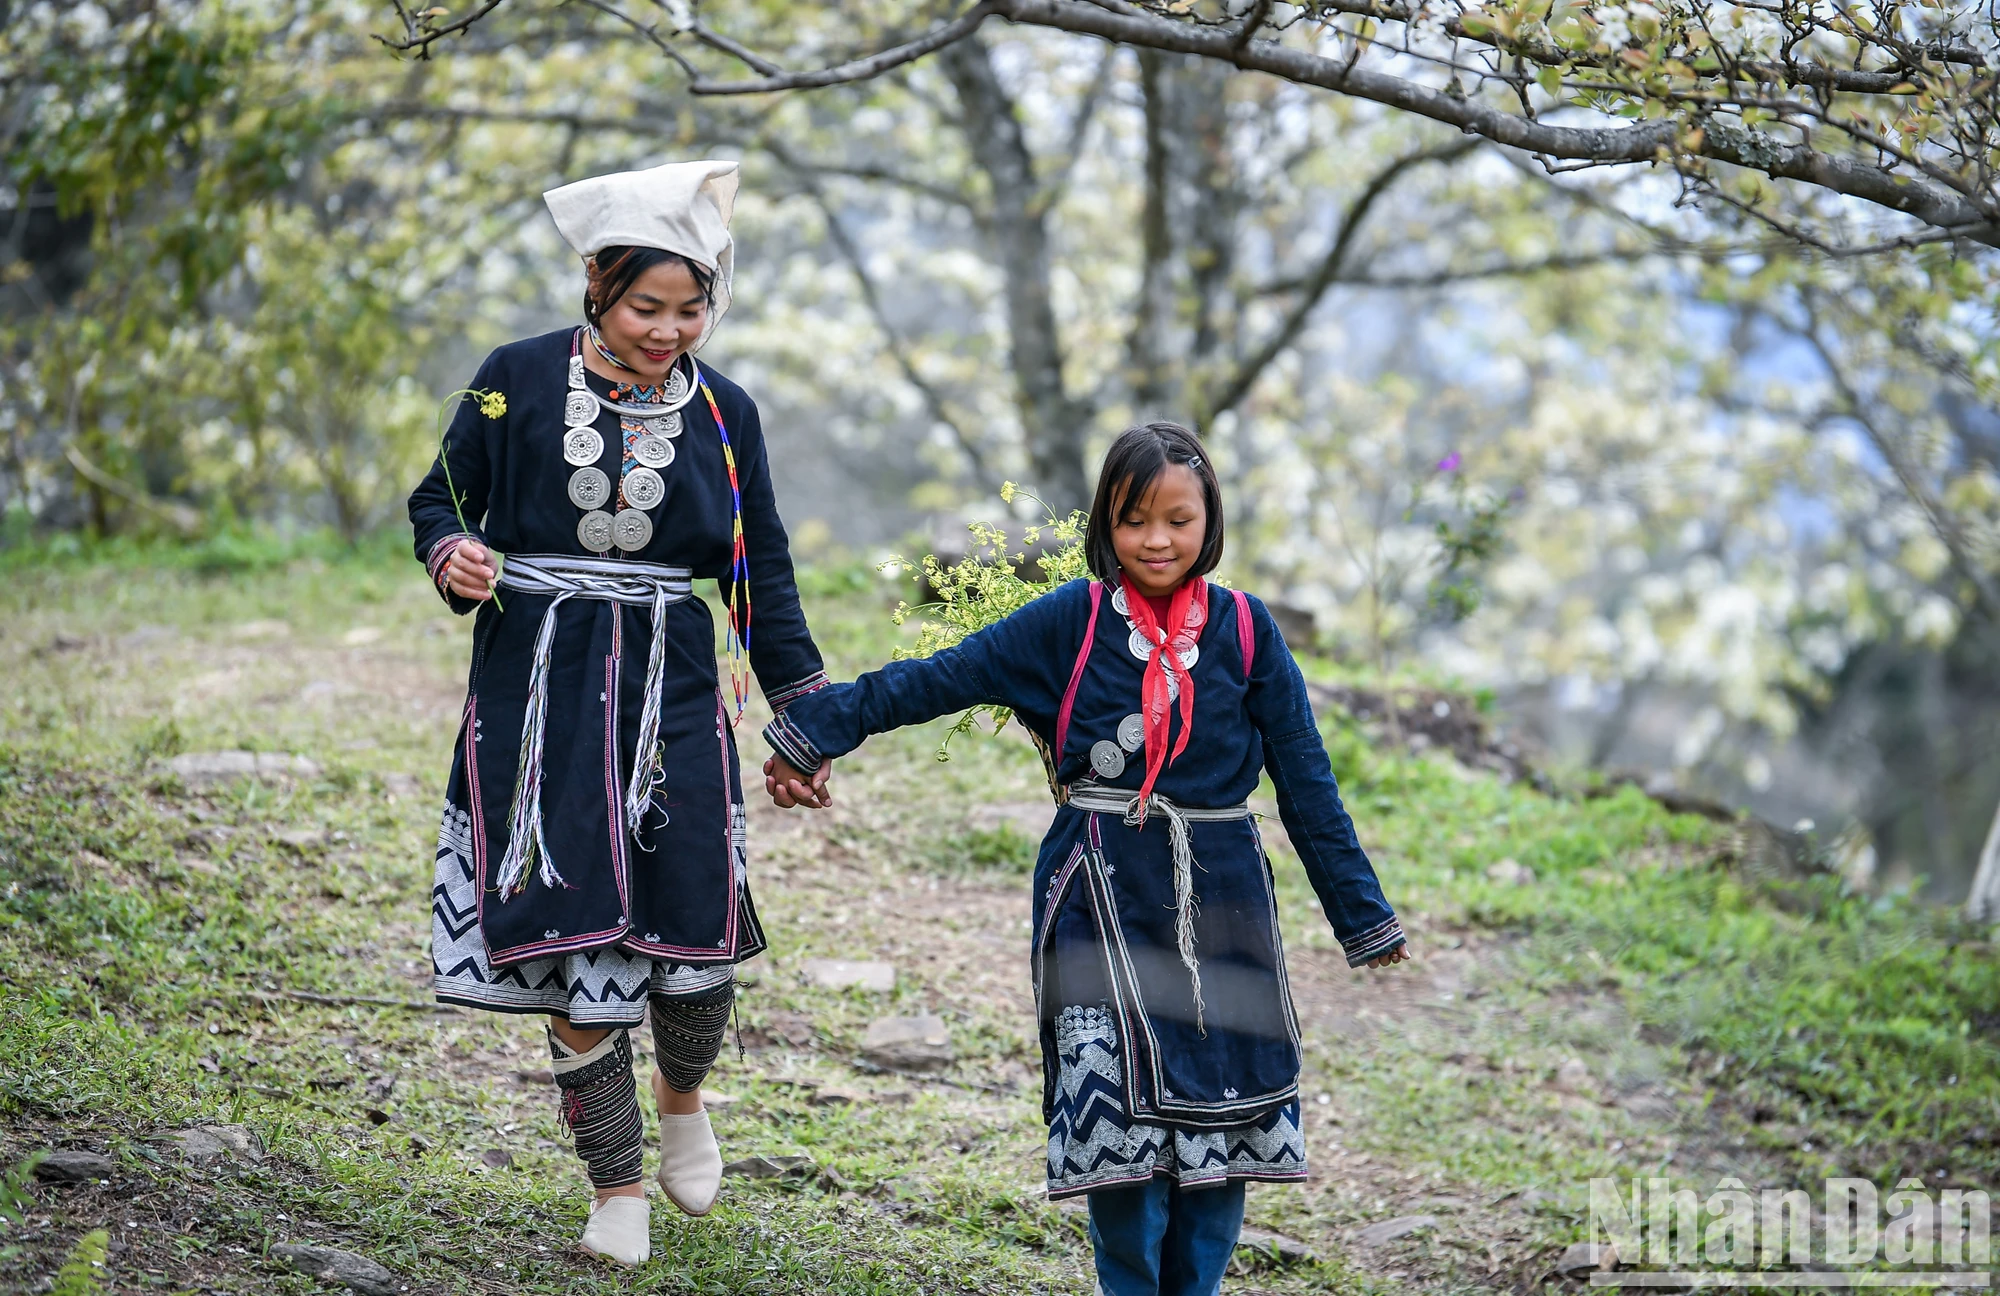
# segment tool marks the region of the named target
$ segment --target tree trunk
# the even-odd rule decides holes
[[[2000,921],[2000,806],[1996,806],[1995,814],[1984,843],[1977,869],[1965,907],[1967,916],[1974,921]]]
[[[939,63],[956,90],[964,113],[960,124],[974,161],[991,189],[991,213],[986,228],[1002,272],[1010,342],[1010,356],[1034,488],[1059,516],[1088,504],[1090,489],[1085,470],[1085,447],[1093,416],[1090,406],[1069,394],[1063,375],[1063,350],[1053,308],[1049,240],[1039,181],[1013,101],[999,81],[985,42],[975,35],[940,50]]]

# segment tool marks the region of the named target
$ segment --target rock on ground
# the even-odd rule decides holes
[[[1618,1254],[1615,1246],[1607,1243],[1578,1242],[1568,1247],[1556,1263],[1555,1272],[1560,1275],[1570,1275],[1595,1271],[1609,1271],[1618,1268]]]
[[[1365,1246],[1379,1246],[1436,1226],[1439,1222],[1437,1217],[1429,1215],[1412,1215],[1397,1217],[1370,1225],[1360,1230],[1359,1239]]]
[[[810,1157],[795,1155],[779,1156],[756,1156],[729,1163],[723,1169],[724,1177],[738,1177],[758,1179],[811,1177],[817,1167]]]
[[[35,1168],[35,1175],[41,1179],[56,1182],[94,1182],[110,1178],[117,1171],[116,1163],[108,1156],[83,1150],[59,1149],[47,1152]]]
[[[398,1285],[390,1271],[372,1259],[339,1249],[309,1244],[281,1244],[271,1248],[271,1254],[297,1270],[328,1282],[340,1283],[363,1296],[396,1296]]]
[[[196,1128],[171,1132],[168,1138],[179,1145],[179,1150],[185,1158],[197,1162],[243,1159],[254,1163],[263,1161],[263,1150],[256,1137],[241,1125],[209,1125]]]
[[[1238,1249],[1248,1249],[1267,1262],[1275,1258],[1277,1263],[1286,1265],[1314,1261],[1316,1257],[1314,1252],[1299,1240],[1270,1231],[1253,1227],[1243,1227],[1239,1234],[1237,1245]]]
[[[871,992],[886,993],[895,990],[896,968],[888,962],[826,959],[811,959],[802,964],[802,972],[809,984],[823,988],[840,989],[855,987]]]
[[[894,1070],[915,1071],[940,1070],[950,1065],[954,1058],[947,1025],[940,1017],[925,1014],[912,1017],[882,1018],[871,1024],[864,1039],[863,1058],[875,1065]]]
[[[1572,1057],[1561,1063],[1557,1069],[1554,1082],[1557,1089],[1570,1093],[1582,1093],[1592,1086],[1592,1075],[1587,1065],[1580,1058]]]
[[[1533,885],[1537,879],[1532,869],[1510,857],[1496,861],[1485,870],[1488,879],[1500,885],[1515,886],[1526,886]]]
[[[321,772],[320,766],[309,758],[291,754],[230,750],[226,751],[187,753],[174,757],[166,763],[167,770],[179,778],[183,785],[191,791],[208,791],[250,778],[281,780],[289,778],[316,778]]]

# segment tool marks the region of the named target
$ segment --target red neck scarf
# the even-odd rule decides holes
[[[1169,672],[1178,677],[1181,732],[1170,756],[1177,759],[1191,737],[1194,688],[1190,672],[1181,668],[1178,657],[1196,642],[1206,618],[1206,582],[1198,577],[1184,582],[1172,594],[1164,627],[1157,618],[1149,600],[1126,582],[1128,617],[1140,634],[1156,647],[1146,662],[1142,682],[1142,711],[1145,738],[1146,774],[1139,793],[1139,818],[1142,823],[1148,801],[1161,770],[1169,763],[1168,740],[1173,702],[1168,682]]]

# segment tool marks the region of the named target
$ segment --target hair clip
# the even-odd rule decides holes
[[[1201,456],[1197,455],[1190,458],[1187,462],[1187,466],[1192,470],[1198,470],[1202,465],[1202,460]]]

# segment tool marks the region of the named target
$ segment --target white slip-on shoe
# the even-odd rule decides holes
[[[699,1217],[709,1212],[717,1197],[722,1176],[723,1163],[707,1114],[706,1110],[684,1115],[660,1114],[661,1160],[657,1180],[671,1201],[686,1214]]]
[[[580,1243],[585,1251],[625,1266],[637,1266],[650,1258],[650,1204],[644,1197],[612,1196],[594,1205]]]

